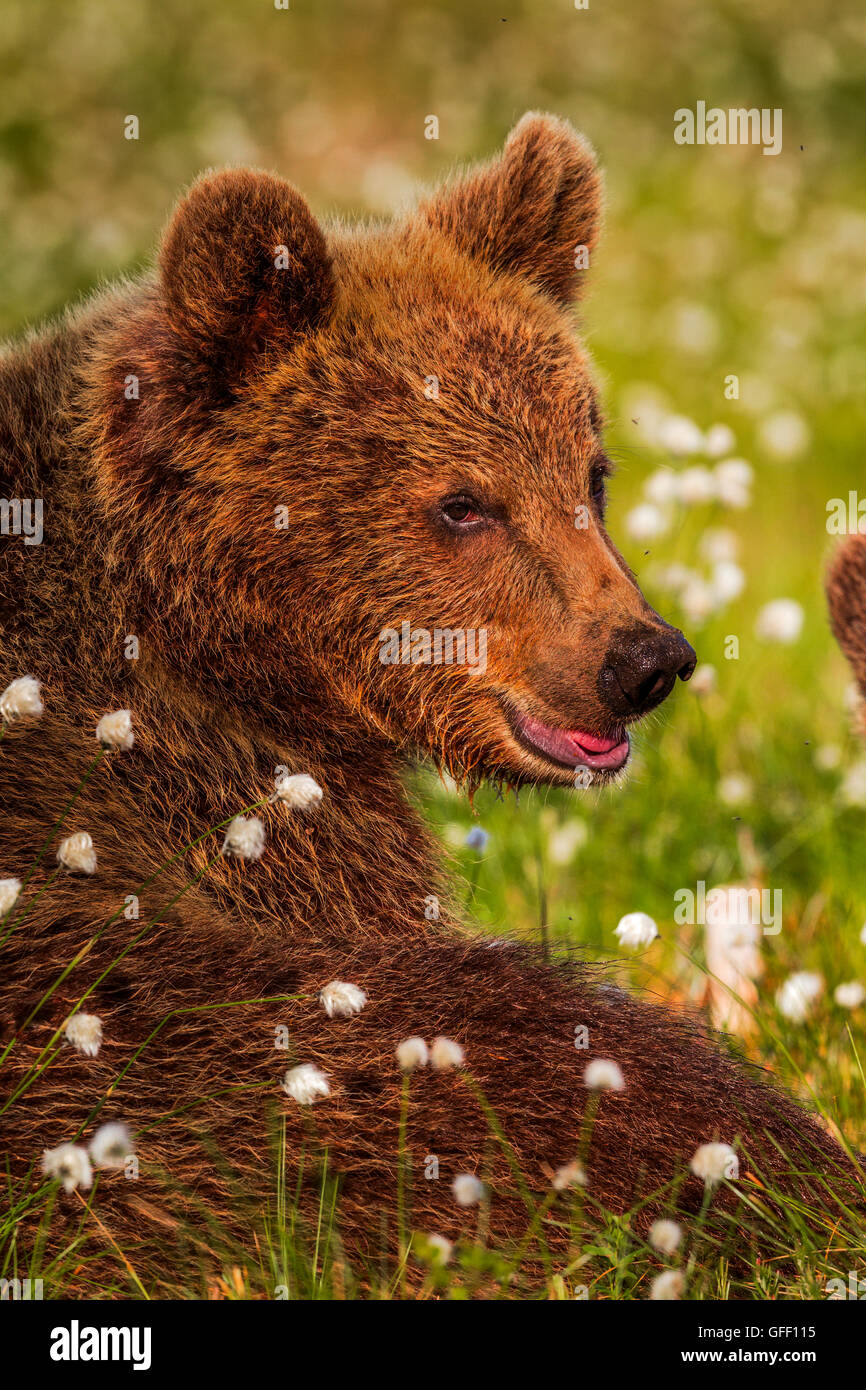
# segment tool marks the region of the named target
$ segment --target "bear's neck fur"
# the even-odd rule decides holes
[[[383,736],[327,694],[299,653],[284,648],[280,689],[258,661],[258,648],[275,634],[220,622],[193,603],[158,609],[136,560],[148,517],[130,512],[123,527],[100,506],[99,463],[79,424],[91,410],[97,358],[122,323],[133,319],[147,290],[133,288],[105,297],[4,360],[0,376],[4,497],[44,498],[44,543],[26,548],[20,538],[3,538],[0,607],[4,631],[0,685],[27,671],[43,681],[47,712],[38,727],[26,721],[8,730],[0,770],[3,808],[15,817],[18,860],[2,870],[22,875],[96,749],[93,732],[99,716],[112,709],[130,707],[137,738],[132,753],[113,755],[80,796],[68,828],[90,830],[100,858],[102,883],[125,895],[171,851],[268,796],[279,769],[313,774],[326,793],[314,818],[266,804],[251,812],[265,819],[270,848],[253,873],[261,931],[331,935],[426,932],[425,907],[443,892],[433,846],[402,785],[405,761]],[[250,885],[237,863],[221,859],[208,873],[204,887],[231,916]],[[130,638],[137,640],[138,657],[129,660]],[[215,837],[200,851],[212,853],[221,840]]]

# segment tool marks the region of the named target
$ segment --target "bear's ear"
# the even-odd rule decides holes
[[[165,234],[158,259],[162,290],[173,331],[196,364],[230,381],[237,378],[260,350],[269,345],[280,346],[326,317],[334,294],[332,267],[323,232],[302,196],[287,181],[253,170],[229,170],[200,177],[177,207]]]
[[[866,699],[866,536],[855,535],[845,542],[836,553],[828,576],[827,587],[832,627],[836,638],[852,667],[862,694]]]
[[[565,307],[580,293],[588,258],[596,243],[601,219],[602,183],[592,150],[567,122],[546,114],[528,112],[511,132],[502,155],[437,192],[420,206],[421,215],[455,242],[461,250],[499,269],[523,275]]]

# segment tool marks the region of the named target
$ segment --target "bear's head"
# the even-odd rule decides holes
[[[628,725],[659,704],[694,669],[694,651],[647,603],[605,529],[606,458],[600,410],[585,354],[574,336],[572,311],[597,239],[602,189],[592,152],[568,124],[549,116],[529,114],[514,128],[500,157],[433,192],[414,211],[384,227],[321,226],[291,184],[247,169],[204,176],[179,204],[162,243],[157,275],[130,309],[117,337],[100,348],[98,460],[99,494],[112,522],[136,540],[127,550],[153,617],[171,624],[177,652],[192,661],[197,650],[237,688],[255,680],[277,706],[311,689],[400,747],[424,751],[459,778],[570,783],[611,777],[629,757]]]

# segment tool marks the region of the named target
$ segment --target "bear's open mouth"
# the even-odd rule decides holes
[[[624,729],[618,728],[605,738],[581,730],[557,728],[525,714],[506,708],[513,735],[529,751],[561,766],[572,769],[586,767],[594,771],[616,772],[625,766],[630,752],[630,740]]]

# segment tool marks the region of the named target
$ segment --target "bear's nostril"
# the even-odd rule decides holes
[[[663,671],[656,671],[643,683],[638,692],[638,704],[640,708],[651,701],[658,702],[666,696],[672,687],[676,677]]]
[[[683,639],[684,644],[690,653],[690,655],[680,667],[677,673],[678,678],[685,682],[689,680],[693,674],[696,667],[697,659],[696,654],[687,642]]]
[[[669,695],[678,677],[687,681],[693,672],[697,660],[694,651],[679,632],[668,627],[653,628],[642,626],[637,630],[621,634],[616,646],[608,652],[608,658],[599,678],[599,692],[608,708],[620,717],[645,713],[663,701]]]

